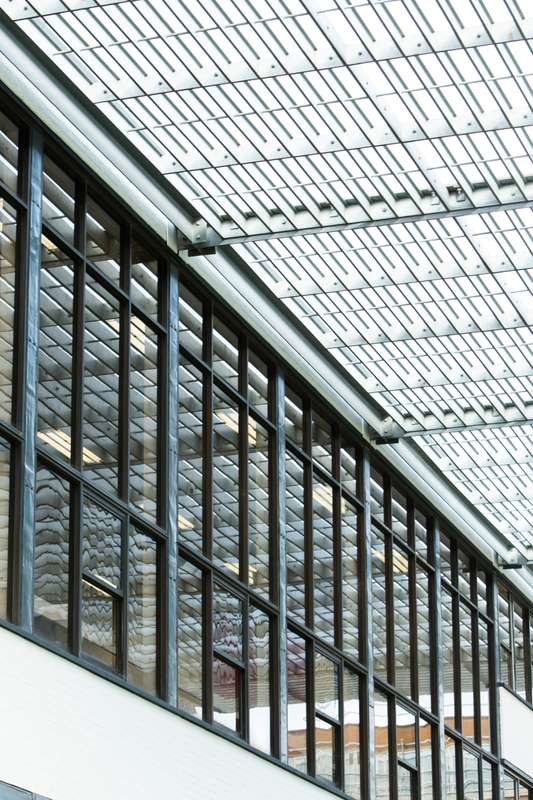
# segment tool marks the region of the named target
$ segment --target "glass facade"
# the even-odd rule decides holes
[[[23,119],[22,110],[0,111],[0,271],[1,281],[0,426],[0,617],[94,669],[291,767],[332,790],[357,800],[372,796],[379,800],[479,800],[526,796],[529,790],[508,774],[500,787],[496,697],[497,679],[532,705],[532,611],[426,503],[259,341],[104,189]],[[35,366],[36,392],[26,379]]]

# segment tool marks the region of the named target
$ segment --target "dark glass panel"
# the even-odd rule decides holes
[[[460,662],[461,686],[462,716],[462,732],[465,737],[472,740],[474,739],[474,696],[473,673],[472,633],[474,620],[469,609],[460,602],[459,607]]]
[[[357,658],[359,653],[358,596],[359,592],[358,565],[358,542],[357,509],[341,497],[341,547],[342,591],[343,637],[343,650],[351,656]]]
[[[425,720],[419,717],[419,753],[420,791],[420,800],[433,800],[434,795],[433,790],[432,748],[432,726]]]
[[[270,559],[270,493],[269,489],[270,469],[270,436],[268,430],[258,423],[250,416],[248,422],[248,535],[249,557],[249,585],[262,596],[269,597]]]
[[[443,796],[443,800],[457,800],[457,774],[456,747],[455,740],[445,734],[445,750],[444,748],[445,770]]]
[[[382,533],[372,528],[372,548],[371,552],[372,572],[372,596],[373,600],[372,613],[373,622],[372,631],[373,643],[374,675],[387,681],[387,594],[385,571],[385,547]]]
[[[407,506],[407,500],[405,495],[393,485],[391,492],[391,503],[392,529],[402,540],[407,541],[408,537]]]
[[[332,461],[333,445],[331,424],[324,419],[320,414],[313,410],[312,417],[311,431],[312,435],[312,459],[330,473],[332,470]]]
[[[158,337],[140,318],[132,316],[130,323],[130,499],[131,503],[148,516],[155,520],[157,516],[158,467]]]
[[[303,446],[303,402],[301,397],[294,392],[290,387],[286,387],[285,400],[285,424],[286,436],[296,444],[301,447]]]
[[[92,280],[88,279],[85,294],[84,383],[83,432],[83,464],[86,477],[90,478],[105,492],[117,493],[118,485],[119,407],[119,369],[120,313],[119,304],[109,293]]]
[[[287,613],[294,618],[305,624],[305,575],[304,540],[304,470],[300,461],[287,452],[286,459],[286,554],[287,576]]]
[[[213,646],[221,655],[226,656],[238,661],[242,661],[243,651],[243,613],[242,600],[221,586],[215,585],[214,592],[213,615]]]
[[[376,800],[389,800],[390,796],[390,764],[389,741],[389,724],[388,701],[386,696],[376,691],[374,695],[375,755],[375,777],[376,781],[375,790],[375,794]]]
[[[16,248],[17,232],[17,212],[7,201],[0,197],[0,420],[11,422],[14,351],[15,301]]]
[[[418,669],[418,681],[419,703],[425,708],[431,711],[431,687],[432,667],[430,615],[429,578],[425,569],[417,561],[415,586],[416,596],[416,614],[417,648],[416,656]]]
[[[184,285],[180,285],[179,312],[179,339],[180,345],[186,348],[200,359],[203,357],[203,308],[202,301],[189,291]]]
[[[89,572],[97,579],[113,588],[119,588],[121,584],[121,548],[122,544],[121,527],[121,520],[106,509],[96,504],[90,499],[86,498],[84,504],[82,540],[82,566],[85,571]]]
[[[61,238],[71,246],[75,245],[75,183],[54,160],[45,155],[44,159],[42,215],[44,223],[54,230]]]
[[[371,467],[370,474],[370,500],[371,514],[378,520],[383,523],[384,521],[384,492],[383,475],[373,467]]]
[[[151,538],[132,527],[129,537],[128,570],[128,680],[147,692],[155,694],[157,690],[157,628],[158,624],[157,575],[157,545]]]
[[[214,563],[238,576],[240,567],[239,550],[239,518],[240,514],[239,503],[239,409],[236,403],[217,389],[214,393],[214,410],[213,421],[214,433],[213,456],[213,559]]]
[[[248,397],[250,406],[260,413],[265,417],[269,417],[269,388],[268,365],[255,353],[251,350],[249,354],[248,371]]]
[[[203,538],[203,380],[202,373],[182,356],[180,363],[179,374],[178,445],[179,449],[178,488],[178,532],[180,539],[188,545],[201,551]]]
[[[240,731],[241,705],[240,701],[241,689],[241,676],[240,669],[232,666],[215,656],[213,660],[213,721],[222,725],[237,733]]]
[[[19,128],[0,110],[0,180],[14,192],[17,192],[18,174],[19,144]]]
[[[9,567],[9,539],[10,517],[10,449],[8,445],[0,440],[0,618],[6,618],[7,614],[8,579]]]
[[[203,605],[202,574],[200,569],[179,558],[177,596],[178,608],[178,704],[181,709],[201,719],[203,707],[202,667],[203,651]]]
[[[344,489],[353,495],[357,495],[357,469],[356,448],[354,447],[346,446],[341,448],[340,453],[340,481]]]
[[[249,705],[249,742],[255,747],[265,752],[271,753],[270,668],[270,621],[268,615],[259,609],[251,606],[249,617],[248,663]]]
[[[360,730],[359,678],[355,672],[345,667],[344,671],[343,694],[343,706],[344,710],[343,719],[344,767],[344,776],[345,792],[351,797],[360,800],[361,794]]]
[[[453,626],[453,610],[452,597],[450,593],[443,589],[442,594],[442,650],[443,662],[442,666],[443,674],[444,706],[444,716],[446,724],[451,727],[455,727],[454,682],[454,649]]]
[[[405,553],[397,547],[393,545],[392,558],[393,584],[394,616],[395,683],[399,691],[406,696],[411,697],[411,646],[410,642],[411,628],[409,587],[409,575],[410,569],[409,560]]]
[[[39,357],[38,416],[38,443],[58,456],[70,461],[72,453],[71,431],[73,330],[74,284],[74,266],[72,261],[49,240],[43,237],[41,251]]]
[[[324,714],[333,719],[338,720],[339,716],[339,682],[338,667],[336,663],[319,651],[315,652],[315,706],[317,711]]]
[[[34,578],[34,632],[66,648],[68,642],[69,564],[70,487],[68,482],[43,467],[37,470],[36,480],[35,511]]]
[[[490,672],[489,663],[490,662],[488,624],[479,618],[479,664],[480,704],[481,728],[481,740],[482,746],[490,750],[491,746],[491,733],[490,729],[491,715],[490,692]]]
[[[315,725],[315,741],[316,777],[329,782],[336,783],[336,762],[338,756],[336,752],[336,739],[335,726],[316,716]]]
[[[106,666],[113,669],[117,668],[118,632],[119,628],[118,619],[119,615],[118,602],[108,593],[92,585],[86,580],[82,580],[81,619],[81,628],[82,650],[83,655],[96,659]]]
[[[463,750],[463,771],[464,793],[464,800],[479,800],[479,762],[478,757],[465,748]]]
[[[289,629],[287,635],[287,670],[288,692],[288,764],[301,772],[307,772],[307,741],[306,737],[307,729],[306,682],[306,660],[305,643],[303,639]]]
[[[333,490],[329,485],[315,479],[313,486],[313,559],[314,581],[314,625],[318,634],[330,643],[334,643],[334,555],[333,532]]]
[[[153,319],[158,319],[158,273],[159,267],[157,259],[152,252],[138,242],[134,240],[132,244],[131,283],[130,293],[132,302]]]
[[[120,280],[120,224],[90,197],[87,197],[86,231],[86,256],[114,283],[118,285]]]
[[[225,380],[235,388],[239,389],[239,367],[238,358],[239,348],[237,335],[232,331],[219,319],[216,316],[213,320],[213,359],[212,364],[214,373]]]

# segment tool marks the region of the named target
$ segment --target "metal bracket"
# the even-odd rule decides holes
[[[400,439],[405,433],[401,427],[389,416],[383,420],[379,431],[374,432],[371,438],[372,443],[377,445],[386,444],[393,444],[398,443]]]
[[[200,218],[193,223],[193,227],[192,240],[185,236],[179,231],[177,245],[178,252],[187,250],[188,256],[211,255],[216,253],[216,246],[222,242],[221,236],[204,220]]]
[[[504,556],[497,554],[496,557],[496,562],[497,566],[504,570],[519,569],[524,567],[533,566],[533,546],[526,549],[525,554],[520,553],[516,548],[511,550]]]

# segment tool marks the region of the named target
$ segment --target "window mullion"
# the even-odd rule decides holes
[[[275,510],[274,531],[272,553],[277,562],[271,579],[275,581],[275,596],[278,606],[277,639],[274,646],[275,681],[271,681],[275,712],[273,716],[274,742],[273,754],[277,753],[282,763],[288,763],[288,697],[287,674],[287,581],[286,558],[286,449],[285,412],[285,383],[283,374],[277,369],[275,375],[274,397],[276,433],[275,438],[275,461],[273,473],[277,488],[272,500]]]

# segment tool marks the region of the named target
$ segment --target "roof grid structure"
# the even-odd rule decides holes
[[[521,547],[533,546],[532,491],[533,354],[532,349],[533,200],[532,5],[525,0],[243,0],[174,0],[0,0],[0,5],[196,208],[224,245],[231,243],[253,270],[381,404],[399,430],[413,436],[436,463],[495,524]]]

